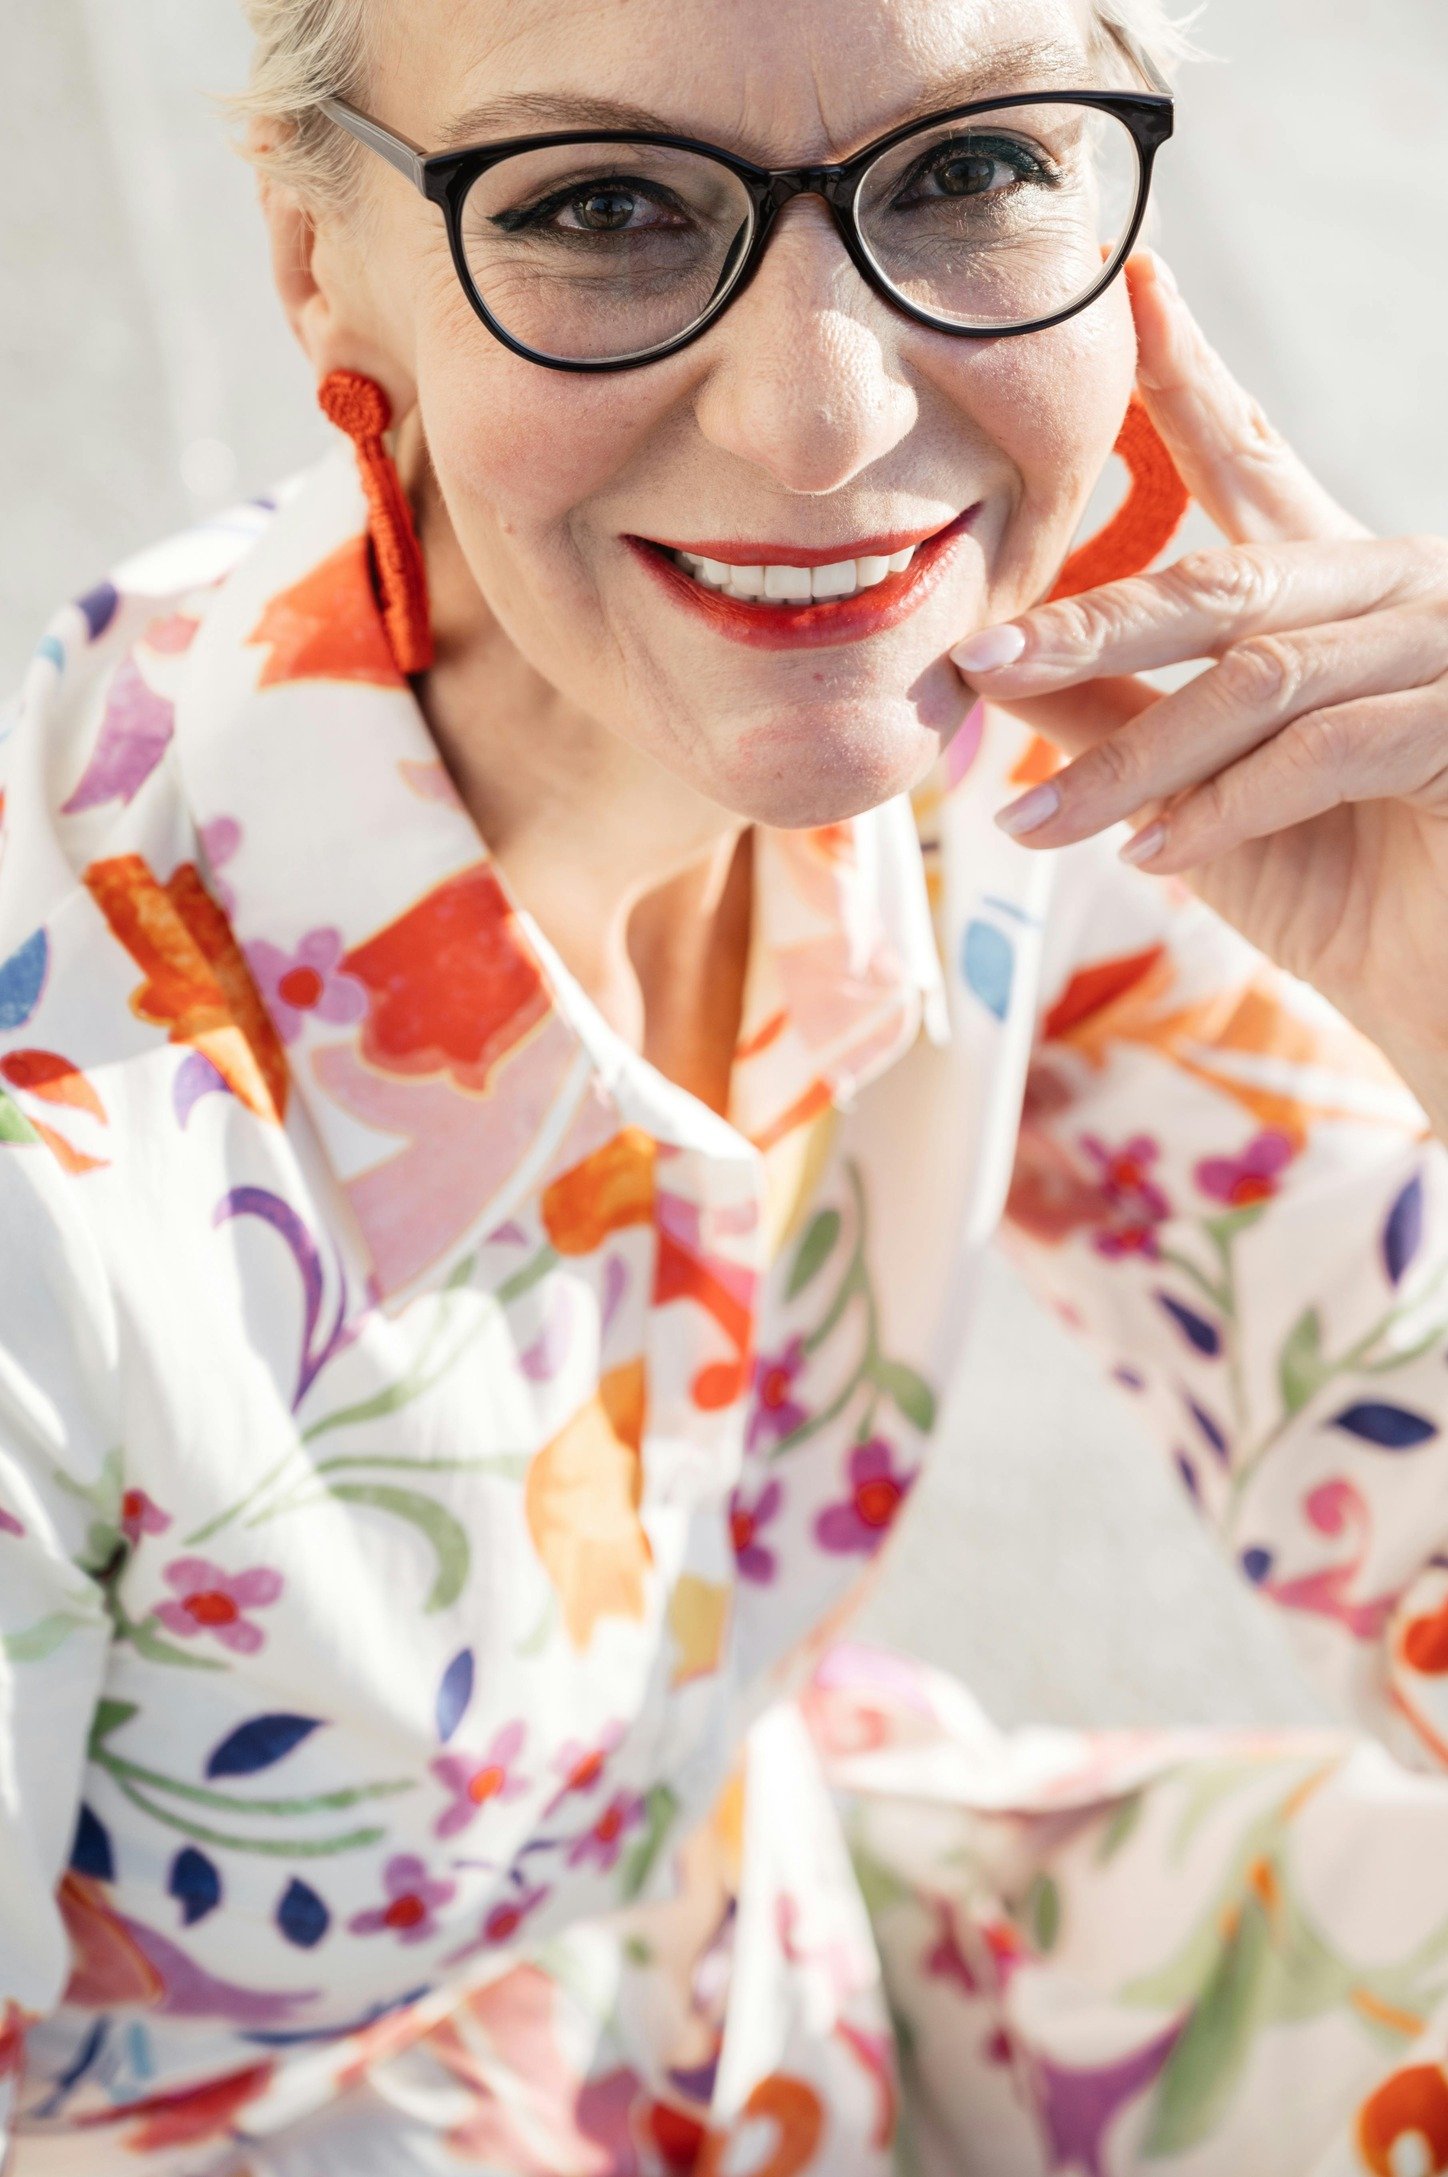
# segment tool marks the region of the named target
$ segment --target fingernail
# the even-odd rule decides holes
[[[1024,632],[1018,627],[1007,625],[981,630],[952,651],[952,660],[963,673],[986,672],[1002,668],[1018,661],[1027,646]]]
[[[996,818],[997,825],[1010,836],[1019,837],[1041,827],[1057,813],[1061,806],[1061,795],[1055,784],[1047,782],[1037,786],[1001,811]]]
[[[1155,822],[1136,834],[1120,851],[1119,859],[1125,863],[1135,866],[1148,862],[1160,852],[1166,837],[1166,825],[1161,822]]]

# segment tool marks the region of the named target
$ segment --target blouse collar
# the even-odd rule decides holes
[[[552,1162],[584,1098],[602,1099],[656,1140],[733,1157],[769,1147],[830,1106],[845,1103],[912,1045],[922,1025],[944,1039],[945,998],[916,825],[907,796],[822,830],[757,830],[753,937],[729,1125],[624,1045],[509,889],[442,765],[413,690],[392,664],[368,568],[366,507],[349,447],[339,446],[283,489],[271,523],[209,601],[177,705],[176,751],[206,875],[242,947],[328,1161],[350,1197],[381,1293],[397,1293],[428,1273],[468,1229],[504,1220]]]

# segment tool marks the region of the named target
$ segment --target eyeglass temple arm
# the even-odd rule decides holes
[[[401,173],[420,191],[425,193],[424,162],[426,155],[421,148],[402,136],[389,130],[340,99],[328,98],[320,101],[320,108],[332,120],[385,159]]]

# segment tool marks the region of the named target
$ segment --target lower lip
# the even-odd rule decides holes
[[[908,569],[852,597],[796,606],[740,601],[708,589],[681,570],[662,548],[636,536],[623,539],[647,570],[672,596],[728,639],[755,648],[777,650],[816,648],[848,644],[888,631],[917,610],[945,576],[953,545],[968,531],[981,507],[976,504],[918,548]]]

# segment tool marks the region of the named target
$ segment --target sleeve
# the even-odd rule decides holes
[[[1256,1592],[1281,1613],[1296,1649],[1341,1705],[1413,1765],[1448,1764],[1448,1152],[1430,1134],[1422,1111],[1373,1047],[1307,987],[1273,968],[1184,889],[1121,866],[1108,840],[1062,855],[1061,889],[1007,1215],[1006,1243],[1039,1295],[1092,1344],[1174,1459],[1187,1488]]]
[[[110,1644],[105,1578],[120,1550],[122,1514],[119,1370],[114,1306],[101,1257],[80,1199],[85,1174],[99,1162],[76,1147],[97,1100],[87,1081],[57,1050],[56,1011],[86,1000],[80,985],[60,985],[54,939],[77,888],[49,815],[49,773],[58,768],[50,711],[31,692],[56,677],[52,659],[43,652],[22,701],[0,715],[0,1737],[0,2164],[23,2063],[26,2029],[60,2003],[70,1971],[70,1948],[58,1893],[77,1835],[83,1765]],[[101,697],[86,679],[87,717]]]

